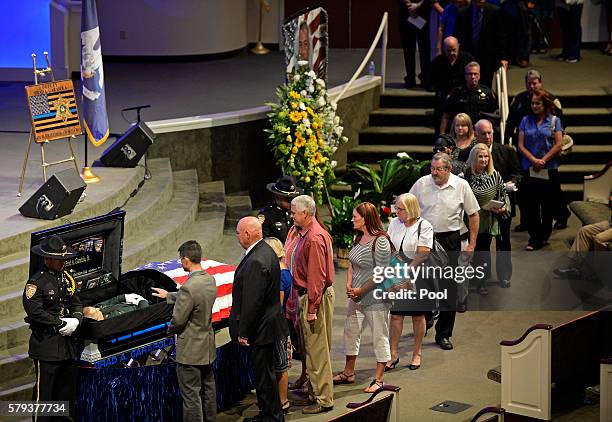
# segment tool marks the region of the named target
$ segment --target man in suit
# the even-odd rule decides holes
[[[176,348],[177,376],[183,402],[183,421],[215,421],[217,409],[215,381],[212,366],[216,356],[215,336],[212,324],[212,309],[218,292],[214,278],[201,268],[202,249],[198,242],[191,240],[182,244],[178,250],[183,270],[190,273],[188,279],[177,292],[168,292],[159,288],[152,288],[154,296],[166,299],[169,304],[174,304],[173,314],[169,328],[170,332],[177,334]]]
[[[459,10],[457,18],[456,35],[463,49],[473,55],[481,66],[482,83],[491,88],[494,72],[502,65],[507,68],[508,63],[506,49],[506,32],[500,8],[487,3],[486,0],[473,0],[471,5]]]
[[[268,244],[262,241],[262,225],[256,217],[244,217],[239,221],[236,231],[239,243],[245,250],[245,254],[235,272],[232,295],[232,307],[230,315],[230,334],[233,340],[238,342],[242,346],[250,346],[254,373],[259,412],[257,416],[244,420],[261,421],[285,421],[281,408],[274,366],[274,347],[278,339],[288,335],[287,327],[281,312],[280,298],[278,293],[280,282],[280,266],[276,253]]]

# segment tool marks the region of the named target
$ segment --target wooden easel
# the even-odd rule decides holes
[[[48,53],[44,51],[47,67],[42,69],[38,69],[36,63],[36,54],[31,55],[33,62],[33,71],[36,83],[32,86],[26,86],[26,91],[28,94],[28,105],[32,121],[27,148],[22,168],[20,182],[17,196],[21,196],[31,146],[34,139],[41,146],[41,165],[45,183],[47,180],[47,167],[72,161],[78,174],[79,171],[71,141],[77,134],[82,134],[82,130],[78,114],[78,107],[75,99],[74,106],[77,112],[73,115],[68,110],[68,113],[77,119],[79,125],[74,125],[65,131],[59,130],[49,134],[38,134],[35,128],[34,117],[30,102],[30,95],[29,91],[34,87],[40,86],[39,81],[39,75],[42,79],[48,72],[51,76],[51,83],[55,81],[48,57]],[[70,154],[68,158],[62,160],[46,163],[44,145],[53,140],[63,139],[67,137]],[[67,89],[72,89],[72,98],[74,98],[74,89],[71,81],[58,81],[57,84],[62,86]]]

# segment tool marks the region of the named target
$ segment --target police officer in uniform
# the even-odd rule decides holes
[[[291,201],[293,198],[303,194],[303,190],[297,187],[295,179],[290,176],[281,176],[276,182],[267,184],[266,188],[274,194],[274,203],[261,209],[258,214],[258,218],[262,224],[263,237],[276,237],[284,243],[290,228],[293,224],[290,213]]]
[[[44,239],[31,249],[33,253],[44,258],[44,266],[27,281],[23,294],[23,306],[27,315],[25,319],[32,331],[29,342],[29,356],[34,362],[36,374],[36,383],[33,393],[33,402],[69,401],[70,418],[64,420],[73,420],[76,391],[76,367],[73,360],[77,358],[75,347],[71,336],[80,324],[83,316],[81,303],[76,292],[76,282],[64,269],[65,261],[75,257],[77,253],[66,246],[61,237],[54,235]],[[41,417],[35,414],[33,420],[51,420],[52,418]]]
[[[480,65],[475,62],[471,62],[466,65],[464,70],[465,82],[462,86],[454,88],[449,94],[443,106],[443,113],[440,125],[440,133],[447,133],[449,124],[457,114],[462,112],[469,115],[473,123],[479,120],[483,117],[481,113],[494,113],[497,109],[497,99],[494,93],[487,87],[480,84]]]

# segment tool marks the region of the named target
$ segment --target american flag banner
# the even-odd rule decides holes
[[[97,147],[104,143],[109,135],[109,125],[106,107],[103,66],[100,39],[100,33],[98,24],[96,4],[95,0],[82,0],[81,38],[81,77],[83,93],[83,119],[88,139]]]
[[[217,297],[213,306],[212,321],[217,322],[229,317],[232,304],[232,290],[235,268],[237,267],[212,260],[202,259],[201,264],[203,269],[214,278],[217,286]],[[184,284],[188,277],[188,273],[183,270],[179,259],[162,262],[152,262],[136,269],[138,270],[149,269],[154,269],[167,275],[180,285]]]
[[[44,83],[25,87],[31,119],[34,138],[37,142],[44,142],[81,134],[82,130],[74,90],[73,84],[71,80]]]
[[[292,73],[299,60],[303,60],[308,61],[311,69],[316,73],[317,77],[322,79],[327,82],[327,64],[328,34],[328,16],[326,10],[321,7],[318,7],[311,10],[307,8],[286,19],[282,29],[283,34],[286,65],[286,74]]]

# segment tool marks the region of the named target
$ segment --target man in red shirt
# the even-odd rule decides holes
[[[333,386],[330,350],[331,348],[332,322],[335,298],[333,286],[334,275],[333,252],[330,234],[316,220],[316,204],[310,196],[300,195],[291,201],[291,213],[295,225],[290,229],[285,245],[287,260],[294,279],[294,285],[300,296],[300,318],[304,334],[307,372],[313,388],[312,404],[302,410],[306,414],[317,414],[333,409]]]

